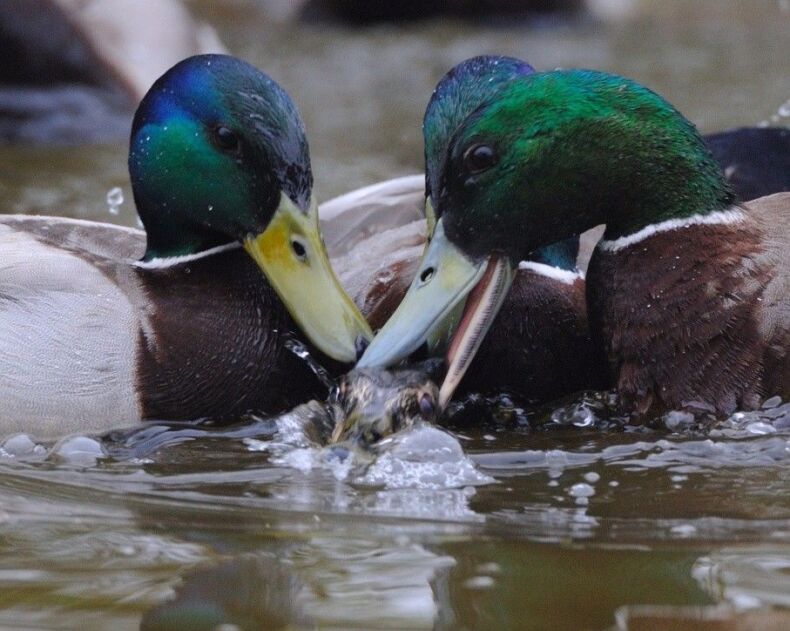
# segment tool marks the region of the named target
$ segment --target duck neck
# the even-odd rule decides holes
[[[615,193],[604,195],[602,207],[603,222],[607,225],[605,238],[609,240],[631,236],[666,222],[675,222],[679,225],[686,221],[693,222],[731,208],[736,201],[736,196],[726,181],[717,163],[691,124],[684,121],[688,128],[670,130],[661,138],[637,136],[629,150],[633,159],[628,166],[616,167],[602,185]]]
[[[174,219],[183,214],[170,212],[166,208],[152,207],[144,198],[135,192],[135,201],[138,209],[138,213],[146,231],[146,250],[142,260],[148,262],[157,259],[169,259],[194,255],[225,245],[232,243],[233,239],[227,235],[193,224],[189,225]]]
[[[577,271],[577,260],[579,248],[579,237],[575,236],[539,249],[532,253],[530,260],[568,271]]]

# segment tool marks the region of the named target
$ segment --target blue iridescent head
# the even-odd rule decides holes
[[[174,66],[155,82],[140,104],[134,118],[130,143],[129,168],[136,205],[148,235],[147,258],[188,254],[261,232],[272,217],[283,193],[305,212],[311,196],[312,178],[308,146],[303,125],[295,106],[284,90],[266,75],[246,62],[226,55],[201,55],[188,58]]]
[[[222,55],[200,55],[181,61],[157,80],[142,101],[133,119],[128,166],[137,210],[148,234],[145,261],[193,255],[237,240],[260,268],[304,334],[326,355],[344,362],[354,361],[359,339],[370,339],[373,333],[334,276],[319,231],[317,207],[312,197],[312,176],[308,146],[302,121],[290,97],[267,75],[239,59]]]

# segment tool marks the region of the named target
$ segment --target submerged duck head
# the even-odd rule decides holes
[[[465,299],[466,306],[448,349],[448,372],[441,389],[440,405],[447,403],[504,299],[519,261],[536,249],[574,235],[602,223],[607,223],[607,239],[631,234],[656,221],[687,216],[701,210],[727,208],[735,199],[719,168],[693,126],[659,95],[632,81],[602,72],[574,70],[528,74],[514,79],[467,116],[452,135],[441,169],[436,200],[437,225],[416,277],[401,305],[367,350],[358,365],[381,366],[396,362],[416,350],[454,307]]]
[[[412,426],[418,421],[435,422],[439,417],[438,389],[431,377],[442,365],[437,362],[429,361],[418,365],[390,370],[380,369],[355,369],[343,377],[334,396],[336,424],[331,437],[330,443],[348,442],[352,445],[367,447],[396,432]]]
[[[239,242],[257,263],[301,329],[322,352],[335,359],[348,362],[355,360],[357,339],[370,339],[371,330],[333,275],[319,232],[317,208],[312,192],[313,179],[304,127],[292,99],[271,78],[243,61],[224,55],[199,55],[180,62],[157,80],[139,105],[132,125],[129,167],[136,206],[148,236],[144,265],[187,257]]]

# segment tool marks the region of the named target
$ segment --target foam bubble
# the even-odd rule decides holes
[[[447,489],[481,485],[493,483],[493,478],[480,472],[472,461],[464,453],[458,440],[446,432],[430,426],[416,426],[410,430],[394,436],[385,449],[356,481],[362,484],[380,486],[390,489],[398,488]]]

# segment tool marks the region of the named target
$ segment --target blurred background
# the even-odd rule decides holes
[[[538,69],[589,67],[624,74],[662,93],[706,133],[740,125],[787,124],[790,111],[790,0],[695,0],[447,0],[443,1],[281,0],[4,0],[0,7],[0,176],[1,212],[48,213],[136,224],[126,172],[127,135],[134,106],[156,76],[180,58],[197,52],[226,51],[256,64],[282,85],[295,99],[307,126],[318,196],[321,200],[382,179],[422,170],[421,116],[432,89],[444,72],[464,58],[485,53],[509,54],[527,60]],[[126,199],[116,215],[108,213],[107,191],[121,186]]]

